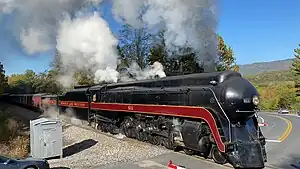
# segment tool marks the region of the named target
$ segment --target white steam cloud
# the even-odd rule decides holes
[[[69,19],[65,19],[61,24],[58,32],[57,41],[57,48],[60,52],[63,57],[61,59],[62,62],[68,65],[73,65],[76,69],[80,69],[89,68],[95,73],[95,81],[117,82],[119,73],[116,71],[118,54],[117,53],[116,48],[118,41],[113,35],[109,28],[109,27],[105,20],[101,18],[96,11],[92,16],[84,16],[73,20]],[[69,69],[68,71],[73,71]]]
[[[126,81],[139,80],[151,78],[160,77],[166,77],[166,75],[164,71],[163,71],[164,69],[162,64],[158,62],[154,62],[153,65],[151,65],[142,70],[138,65],[136,62],[132,62],[132,63],[128,69],[127,69],[125,73],[121,75],[120,80],[122,81]],[[131,77],[132,76],[134,77]]]
[[[56,41],[56,32],[59,25],[59,22],[62,18],[64,14],[75,15],[75,12],[78,11],[84,7],[93,4],[97,4],[101,2],[101,0],[0,0],[0,11],[3,14],[11,14],[11,19],[13,19],[13,33],[18,39],[20,43],[29,54],[34,54],[38,52],[43,52],[55,47]]]
[[[115,82],[119,79],[125,81],[132,80],[132,77],[120,73],[116,71],[118,60],[118,55],[116,49],[118,41],[111,31],[107,23],[97,11],[89,16],[88,7],[97,7],[102,4],[102,0],[0,0],[0,18],[4,16],[9,16],[12,21],[12,33],[27,52],[27,53],[32,54],[43,52],[56,48],[61,54],[61,60],[64,66],[62,74],[58,79],[63,85],[68,86],[75,82],[71,75],[78,69],[90,69],[94,74],[95,82]],[[206,64],[215,59],[217,50],[217,38],[215,34],[216,24],[216,2],[213,0],[112,0],[113,6],[112,11],[115,17],[119,21],[123,21],[136,28],[139,28],[147,25],[150,30],[158,27],[166,29],[165,38],[166,44],[169,49],[174,51],[174,46],[187,46],[193,48],[197,54],[199,61],[204,61]],[[136,63],[133,63],[128,70],[130,74],[135,76],[135,79],[143,79],[156,76],[162,77],[166,76],[160,63],[157,62],[143,70],[138,67]]]
[[[208,64],[206,68],[208,72],[211,71],[213,61],[217,56],[217,44],[218,40],[216,34],[217,18],[216,14],[217,4],[216,0],[113,0],[113,11],[115,18],[120,19],[134,27],[139,28],[142,24],[146,24],[151,29],[163,25],[166,31],[164,38],[168,49],[174,52],[177,49],[173,46],[184,46],[191,47],[197,53],[198,61]],[[143,15],[141,15],[141,9],[145,9]]]

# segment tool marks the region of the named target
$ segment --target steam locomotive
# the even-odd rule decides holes
[[[95,127],[104,132],[117,133],[122,133],[128,137],[158,145],[163,145],[167,148],[176,151],[182,149],[186,154],[191,155],[196,154],[201,155],[205,158],[212,158],[217,164],[224,164],[228,162],[235,168],[263,168],[267,159],[265,147],[265,139],[258,125],[256,113],[259,102],[259,95],[256,89],[248,80],[244,79],[240,73],[232,71],[219,72],[194,74],[176,76],[170,76],[163,78],[102,85],[88,86],[78,86],[61,96],[44,94],[24,95],[8,95],[6,99],[16,103],[43,109],[50,106],[57,108],[61,114],[71,111],[79,118],[86,119],[91,123],[97,124]]]

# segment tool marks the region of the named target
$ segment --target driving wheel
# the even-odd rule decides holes
[[[183,152],[184,150],[185,154],[190,155],[194,155],[195,153],[195,151],[193,150],[191,150],[187,148],[183,148]]]
[[[227,163],[227,159],[226,158],[223,154],[223,153],[219,151],[217,146],[213,146],[211,152],[212,157],[215,162],[219,164],[223,164]]]

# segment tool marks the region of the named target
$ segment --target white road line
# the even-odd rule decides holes
[[[282,141],[278,140],[270,140],[266,139],[266,142],[270,142],[279,143]]]

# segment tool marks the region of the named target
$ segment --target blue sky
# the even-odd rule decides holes
[[[299,8],[300,4],[300,0],[287,0],[289,1],[276,0],[221,0],[221,5],[218,32],[233,49],[238,64],[244,64],[256,62],[284,59],[293,57],[293,50],[300,42],[300,12]],[[34,71],[41,72],[47,69],[52,58],[52,52],[29,57],[30,56],[25,56],[21,53],[11,52],[7,49],[12,42],[5,45],[0,44],[1,61],[3,61],[7,74],[17,73],[21,73],[26,69],[33,69]],[[117,32],[120,26],[117,22],[114,21],[108,8],[104,8],[104,17],[108,21],[113,32]],[[1,39],[5,38],[5,34],[0,28],[0,33]]]

